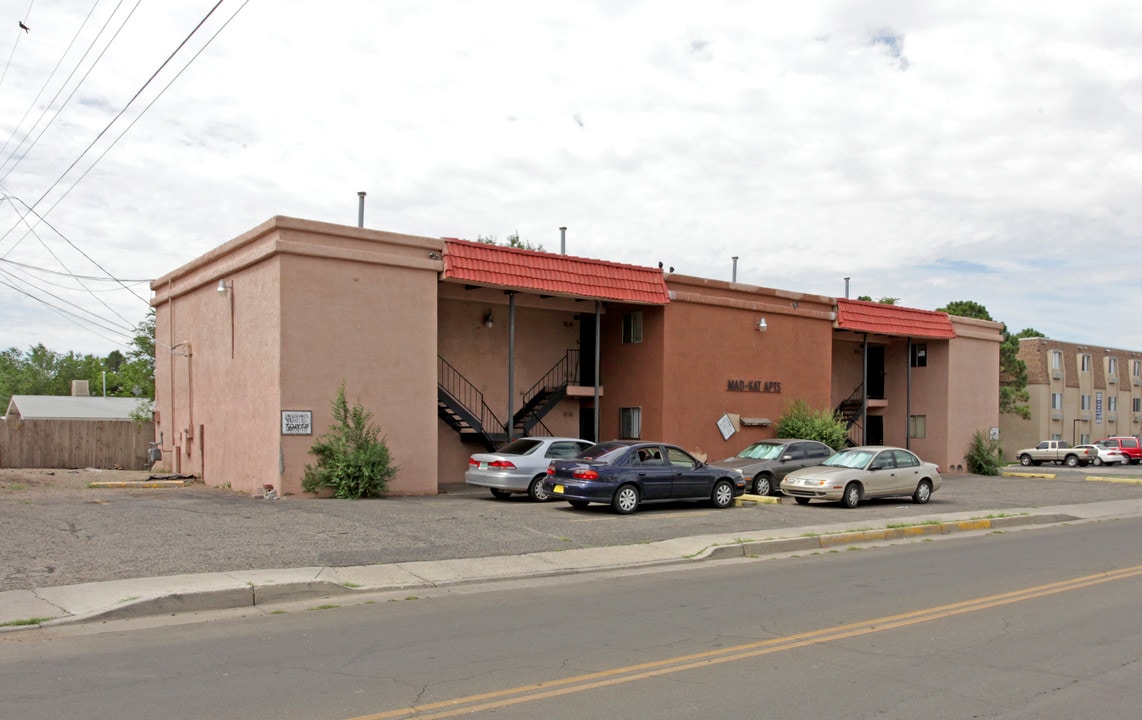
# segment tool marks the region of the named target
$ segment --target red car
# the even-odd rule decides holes
[[[1139,464],[1142,460],[1142,444],[1137,437],[1129,436],[1117,436],[1101,440],[1096,444],[1110,448],[1117,448],[1123,455],[1127,457],[1130,464]]]

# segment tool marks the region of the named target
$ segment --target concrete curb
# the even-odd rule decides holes
[[[1009,510],[997,517],[978,518],[969,513],[886,522],[883,528],[867,529],[855,522],[793,530],[782,536],[757,539],[743,538],[741,534],[685,537],[650,543],[514,555],[348,567],[312,567],[180,575],[0,592],[0,632],[73,623],[264,606],[294,601],[513,580],[714,560],[824,551],[852,545],[904,541],[925,536],[1007,529],[1022,526],[1142,516],[1142,499],[1038,508]]]

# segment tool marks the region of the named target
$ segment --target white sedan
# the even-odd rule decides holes
[[[1095,465],[1104,465],[1125,464],[1129,464],[1129,458],[1125,455],[1116,447],[1109,447],[1098,444],[1090,445],[1079,445],[1075,448],[1089,448],[1096,452],[1096,456],[1092,463]]]
[[[794,497],[799,504],[805,504],[814,499],[840,501],[845,507],[854,508],[866,498],[910,495],[915,503],[928,503],[932,493],[940,488],[942,481],[937,465],[923,461],[908,449],[877,446],[860,446],[839,451],[816,466],[797,470],[787,475],[779,487],[784,494]]]
[[[551,437],[521,437],[494,452],[476,453],[471,456],[465,478],[467,485],[489,488],[494,498],[503,499],[514,493],[527,493],[533,501],[541,502],[551,499],[542,486],[551,460],[572,458],[596,443],[577,438]]]

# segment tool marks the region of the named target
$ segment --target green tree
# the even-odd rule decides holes
[[[817,411],[812,410],[804,400],[799,399],[788,403],[777,423],[777,438],[794,438],[818,440],[837,450],[844,446],[847,438],[847,430],[844,423],[834,411],[824,409]]]
[[[874,302],[887,305],[898,305],[900,298],[884,296],[878,299]],[[873,302],[873,297],[866,295],[858,296],[857,300],[868,302]]]
[[[504,245],[508,247],[537,251],[545,251],[543,244],[533,244],[529,241],[521,239],[518,231],[508,235],[504,243],[500,243],[495,235],[483,236],[478,236],[477,241],[481,243],[495,245]]]
[[[306,465],[302,481],[303,489],[308,492],[318,492],[324,488],[332,488],[335,498],[356,499],[380,496],[387,491],[388,481],[396,474],[398,467],[393,464],[384,438],[380,438],[380,427],[373,422],[373,414],[358,402],[350,408],[345,395],[345,385],[343,381],[332,404],[333,422],[329,430],[316,440],[309,452],[317,457],[316,465]]]
[[[1003,323],[1000,350],[999,394],[999,413],[1016,415],[1024,419],[1030,419],[1029,394],[1026,388],[1027,382],[1027,365],[1018,357],[1020,337],[1045,337],[1041,332],[1030,328],[1025,329],[1015,336],[1008,332],[1007,326]],[[953,301],[939,311],[962,317],[968,317],[995,322],[985,306],[973,301]]]

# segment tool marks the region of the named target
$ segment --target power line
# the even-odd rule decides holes
[[[23,33],[17,33],[17,39],[12,48],[9,58],[4,67],[3,73],[0,73],[0,88],[2,88],[4,79],[6,78],[7,71],[15,54]],[[35,0],[30,0],[28,9],[21,20],[22,22],[29,19],[31,14],[32,8],[34,6]]]
[[[0,182],[6,179],[19,165],[27,155],[38,142],[45,132],[49,129],[84,83],[122,31],[142,1],[138,0],[135,5],[127,15],[122,22],[111,38],[103,48],[79,81],[71,91],[57,110],[53,113],[52,117],[39,132],[25,151],[7,171],[0,178]],[[95,45],[102,36],[122,5],[122,0],[119,3],[115,8],[105,22],[82,56],[77,62],[76,65],[52,98],[50,102],[45,105],[44,109],[33,125],[28,130],[20,140],[16,147],[0,165],[0,168],[7,165],[14,158],[29,136],[35,129],[43,118],[47,115],[49,111],[73,77]],[[35,105],[34,101],[32,105],[18,124],[14,127],[12,135],[4,145],[4,149],[6,149],[22,124],[27,115]],[[87,20],[86,18],[83,25],[86,25]],[[95,0],[97,4],[101,0]],[[45,83],[44,89],[46,89],[47,83]],[[1,148],[0,152],[4,152]]]
[[[93,281],[114,282],[129,284],[137,284],[150,283],[154,279],[123,279],[111,277],[82,275],[66,272],[57,271],[11,260],[4,258],[0,258],[0,262],[30,270],[56,275]]]

